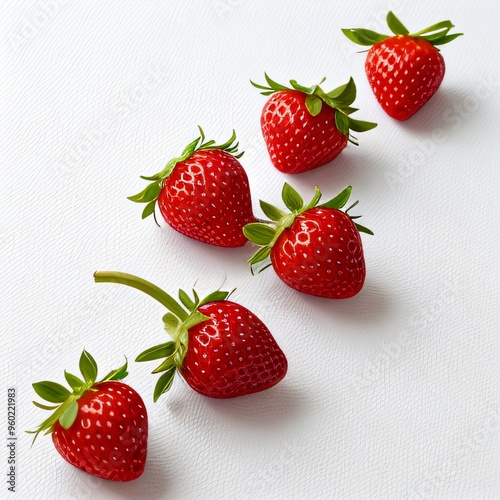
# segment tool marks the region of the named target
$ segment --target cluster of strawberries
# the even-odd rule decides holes
[[[260,207],[268,220],[258,220],[253,213],[248,177],[240,163],[235,132],[223,145],[207,140],[201,127],[200,135],[155,175],[142,177],[149,185],[129,200],[144,204],[143,219],[160,211],[167,224],[182,234],[208,244],[226,247],[242,247],[249,240],[259,248],[248,262],[256,272],[271,265],[284,284],[306,294],[339,299],[352,297],[363,288],[366,272],[360,232],[373,234],[348,213],[357,202],[344,210],[351,193],[350,185],[330,201],[322,202],[319,188],[308,203],[286,182],[282,188],[282,198],[286,211],[260,200]],[[177,300],[150,282],[133,275],[117,272],[97,272],[94,276],[96,282],[120,283],[138,289],[160,302],[168,311],[162,318],[170,340],[148,349],[135,358],[140,362],[162,360],[153,373],[159,375],[154,391],[154,401],[170,389],[177,370],[195,391],[212,398],[232,398],[268,389],[282,380],[287,371],[287,359],[264,323],[245,307],[228,300],[229,293],[219,290],[202,299],[193,290],[191,295],[180,289]],[[51,433],[55,447],[67,461],[93,475],[116,481],[130,481],[143,473],[147,452],[148,420],[145,405],[138,393],[120,381],[128,374],[126,364],[97,382],[97,362],[84,350],[80,359],[81,377],[64,372],[71,391],[58,383],[46,381],[33,384],[36,393],[51,405],[34,402],[37,407],[54,412],[32,433]],[[305,87],[292,80],[289,87],[277,83],[265,74],[266,85],[251,83],[268,97],[261,115],[261,128],[272,164],[281,172],[295,174],[319,167],[331,161],[350,143],[358,144],[352,133],[373,129],[377,124],[353,119],[356,88],[353,80],[327,93],[319,85]],[[461,34],[448,34],[453,26],[450,21],[444,21],[413,34],[390,12],[386,19],[393,35],[389,36],[362,29],[342,29],[347,37],[358,44],[371,46],[366,58],[365,69],[373,93],[388,115],[398,120],[406,120],[425,104],[440,86],[445,70],[444,61],[436,46],[449,42]]]

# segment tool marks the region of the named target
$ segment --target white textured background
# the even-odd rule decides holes
[[[55,0],[26,2],[2,1],[1,26],[1,257],[2,388],[15,386],[18,393],[18,499],[153,499],[410,498],[469,499],[500,498],[498,292],[499,140],[500,88],[497,2],[405,2],[399,1],[293,2],[226,0],[195,2]],[[32,449],[24,430],[35,427],[46,415],[32,405],[32,382],[44,379],[63,381],[63,369],[75,370],[83,347],[93,353],[104,372],[164,338],[161,307],[135,290],[93,282],[92,273],[97,269],[113,269],[139,274],[172,292],[196,284],[201,294],[220,286],[239,287],[233,299],[253,310],[269,327],[289,358],[289,373],[283,382],[268,392],[234,400],[216,401],[195,394],[179,378],[169,395],[153,406],[151,366],[131,364],[128,380],[146,399],[150,417],[149,458],[144,476],[131,484],[115,484],[93,478],[67,465],[54,450],[49,438],[40,438]],[[249,175],[257,214],[259,198],[278,203],[282,182],[289,181],[308,198],[316,183],[328,197],[351,183],[365,223],[376,235],[363,237],[368,273],[365,287],[357,297],[339,302],[305,296],[285,287],[270,270],[252,278],[245,262],[252,252],[251,246],[234,250],[212,248],[140,219],[141,208],[125,198],[143,188],[139,175],[156,172],[196,136],[198,123],[216,140],[225,140],[235,127],[246,155],[241,160]],[[264,100],[247,80],[262,81],[264,71],[282,83],[293,78],[310,85],[327,76],[327,91],[354,76],[358,86],[357,117],[378,122],[379,128],[361,135],[359,148],[350,145],[332,164],[300,176],[286,177],[272,168],[260,136],[259,119]],[[442,49],[448,70],[441,88],[429,104],[405,124],[391,120],[378,107],[363,74],[364,55],[339,32],[341,27],[361,26],[384,31],[386,12],[392,8],[413,31],[447,18],[467,34]],[[2,421],[6,422],[5,402],[0,401]],[[0,499],[9,493],[2,479]],[[0,462],[7,468],[5,447]]]

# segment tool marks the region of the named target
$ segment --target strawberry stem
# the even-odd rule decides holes
[[[96,283],[100,283],[104,282],[122,284],[135,288],[149,295],[172,312],[182,321],[186,320],[188,316],[187,312],[167,293],[152,283],[136,276],[126,273],[110,271],[99,271],[94,273],[94,279]]]
[[[163,316],[164,329],[172,337],[171,341],[149,348],[139,354],[136,358],[136,362],[140,362],[163,359],[160,365],[155,368],[152,373],[162,373],[155,386],[153,397],[155,403],[160,396],[169,390],[172,385],[176,371],[181,368],[188,348],[188,330],[194,326],[210,319],[198,310],[200,306],[212,301],[224,301],[232,292],[218,290],[210,294],[201,300],[194,289],[192,298],[184,291],[179,289],[179,299],[182,305],[170,295],[152,283],[136,276],[126,273],[111,271],[99,271],[94,273],[94,279],[96,283],[104,282],[122,284],[140,290],[155,299],[170,311]]]

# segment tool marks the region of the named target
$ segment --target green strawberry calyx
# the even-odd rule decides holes
[[[287,213],[268,203],[260,200],[260,206],[263,212],[271,220],[250,223],[243,227],[243,231],[248,240],[260,247],[248,261],[251,267],[252,273],[258,273],[270,266],[269,256],[274,244],[285,229],[291,226],[297,216],[315,207],[341,210],[347,203],[351,195],[352,187],[348,186],[339,194],[327,202],[319,204],[322,195],[317,186],[313,197],[306,205],[298,192],[285,182],[282,191],[282,198],[285,205],[291,212]],[[372,231],[357,222],[353,222],[358,231],[373,235]],[[357,201],[344,211],[353,221],[362,216],[351,216],[348,212],[359,203]]]
[[[324,78],[316,85],[309,87],[301,85],[295,80],[290,80],[291,87],[284,86],[274,81],[265,73],[264,74],[268,86],[249,81],[253,86],[260,90],[262,95],[268,96],[277,92],[294,90],[306,94],[305,104],[307,109],[312,116],[317,116],[326,105],[335,110],[335,124],[337,129],[348,138],[351,143],[358,145],[357,139],[350,132],[351,130],[357,132],[363,132],[374,128],[378,125],[375,123],[353,119],[350,115],[359,109],[351,106],[356,98],[356,86],[352,76],[347,83],[336,88],[327,93],[323,91],[320,85],[327,79]]]
[[[179,290],[178,294],[179,302],[174,298],[151,282],[130,274],[112,271],[100,271],[93,274],[96,284],[102,282],[123,284],[141,291],[149,295],[165,307],[168,311],[163,317],[164,328],[170,336],[171,340],[145,350],[137,356],[136,362],[152,361],[162,359],[162,363],[151,372],[155,374],[161,373],[154,390],[153,398],[155,402],[171,388],[176,371],[181,368],[188,349],[188,330],[194,326],[210,319],[199,311],[199,307],[209,302],[226,300],[234,290],[230,292],[218,290],[201,299],[193,288],[192,293],[192,298],[183,290]]]
[[[455,27],[450,20],[442,21],[412,34],[395,15],[391,10],[387,15],[386,20],[389,28],[394,35],[387,35],[378,33],[374,31],[360,28],[341,29],[345,36],[355,43],[364,46],[371,46],[395,35],[405,35],[414,38],[419,38],[424,39],[435,46],[447,44],[464,33],[449,34],[450,30]]]
[[[73,424],[76,419],[79,407],[77,402],[80,397],[88,391],[97,391],[99,383],[115,380],[121,380],[128,375],[127,368],[127,361],[120,367],[110,372],[102,379],[97,381],[98,368],[95,359],[84,349],[79,359],[79,367],[82,378],[66,371],[64,373],[65,378],[71,389],[70,391],[64,386],[58,383],[50,381],[43,381],[32,384],[37,396],[52,404],[48,405],[33,401],[34,405],[41,409],[53,411],[52,415],[42,422],[37,429],[25,432],[35,435],[33,440],[33,444],[40,433],[49,434],[53,431],[54,424],[58,421],[64,429],[69,429]]]
[[[142,219],[146,218],[154,213],[157,200],[163,186],[164,181],[171,175],[177,164],[188,159],[197,151],[210,150],[221,150],[231,154],[238,160],[245,152],[238,152],[238,148],[239,144],[236,140],[236,133],[233,129],[230,139],[219,145],[213,140],[206,141],[204,132],[202,128],[198,126],[200,136],[187,145],[180,156],[170,159],[162,171],[150,176],[141,176],[141,178],[150,182],[143,190],[135,195],[128,197],[129,200],[139,203],[147,203],[142,214]]]

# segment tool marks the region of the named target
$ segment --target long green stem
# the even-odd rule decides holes
[[[100,283],[105,282],[123,284],[137,289],[149,295],[163,305],[174,314],[182,321],[186,320],[188,317],[188,313],[167,293],[155,285],[148,281],[131,274],[112,271],[99,271],[94,273],[94,279],[96,283]]]

